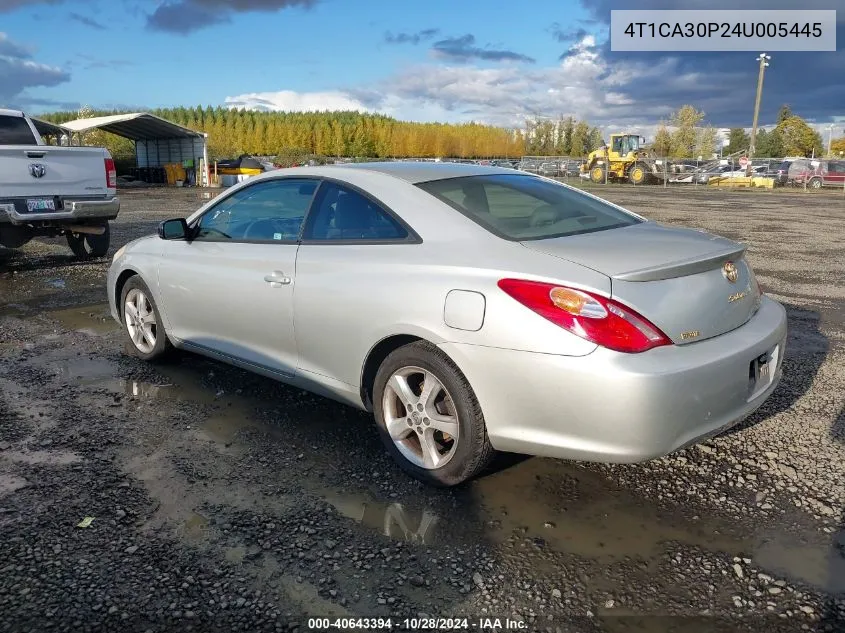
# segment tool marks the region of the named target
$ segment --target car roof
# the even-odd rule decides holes
[[[373,171],[396,177],[412,184],[444,179],[473,176],[501,174],[510,175],[514,173],[512,169],[461,163],[398,161],[390,162],[353,163],[335,166],[339,169],[357,169]]]
[[[0,115],[7,116],[23,117],[23,112],[18,110],[4,109],[0,107]]]

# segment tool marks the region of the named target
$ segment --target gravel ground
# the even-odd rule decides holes
[[[783,382],[772,398],[739,428],[697,447],[642,465],[606,466],[504,456],[490,474],[456,491],[429,490],[401,475],[382,450],[371,419],[351,409],[203,358],[178,353],[167,365],[149,366],[125,354],[123,337],[106,312],[104,283],[108,260],[77,264],[60,241],[33,242],[20,251],[0,251],[0,632],[29,630],[120,631],[308,631],[310,617],[393,617],[394,626],[419,615],[466,618],[468,630],[493,630],[496,617],[524,621],[528,631],[840,631],[845,629],[845,260],[845,196],[835,193],[720,191],[692,188],[608,186],[594,191],[655,220],[698,227],[744,241],[765,292],[787,305],[790,329]],[[198,191],[151,189],[122,191],[123,209],[113,228],[113,249],[152,230],[162,218],[187,214],[203,201]]]

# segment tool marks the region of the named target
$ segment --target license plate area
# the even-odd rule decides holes
[[[749,401],[754,399],[764,392],[774,381],[779,365],[781,345],[776,345],[770,350],[754,358],[749,364],[748,379],[749,377]]]
[[[56,204],[54,199],[50,198],[35,198],[26,200],[26,212],[33,213],[47,211],[56,211]]]

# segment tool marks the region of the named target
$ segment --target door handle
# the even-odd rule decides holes
[[[282,285],[287,285],[291,283],[291,278],[284,275],[284,273],[280,271],[275,271],[272,273],[264,276],[264,281],[270,283],[274,287],[278,287]]]

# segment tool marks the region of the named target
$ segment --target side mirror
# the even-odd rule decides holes
[[[177,219],[172,219],[161,222],[158,227],[158,235],[161,239],[168,240],[188,240],[190,231],[185,219],[179,218]]]

